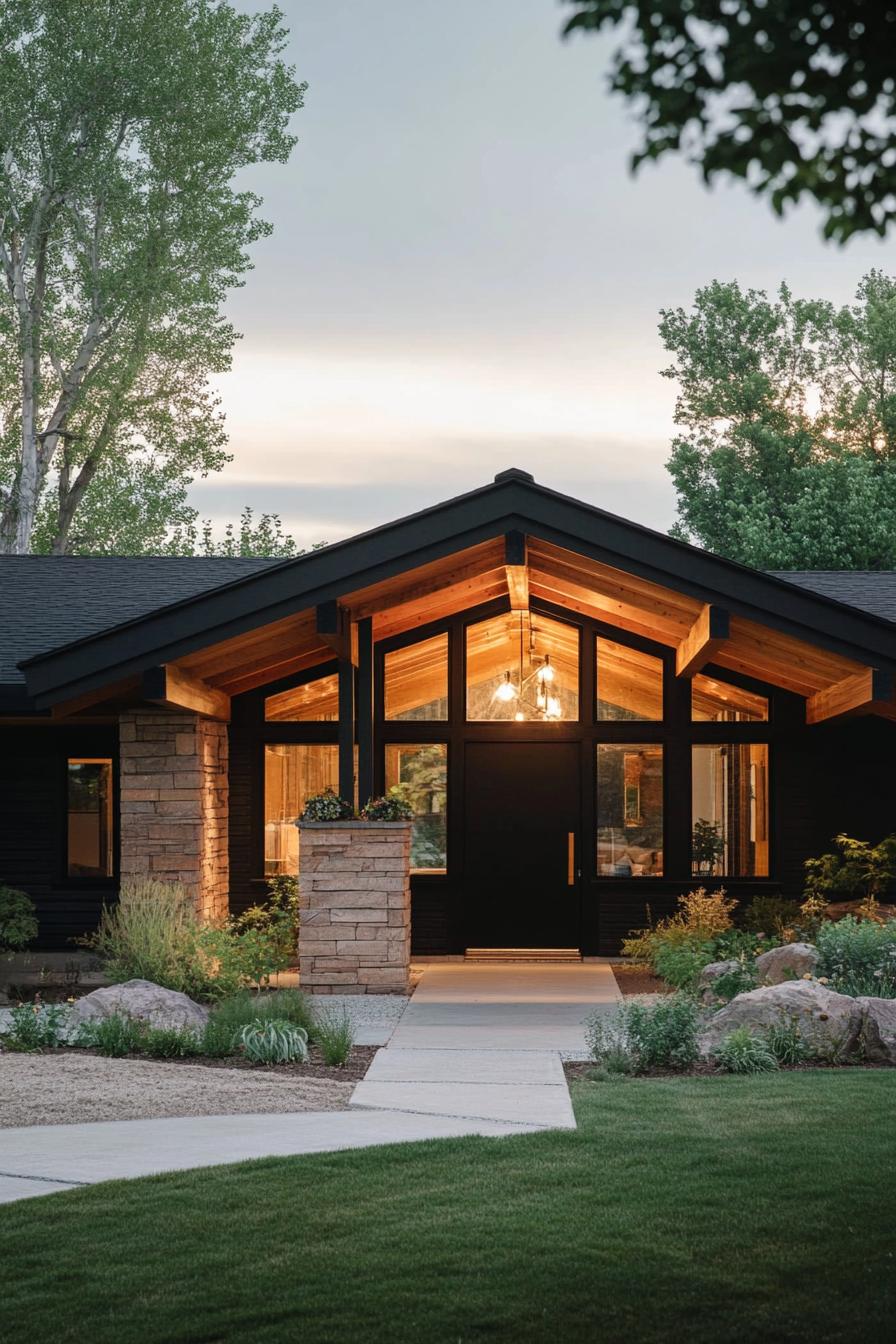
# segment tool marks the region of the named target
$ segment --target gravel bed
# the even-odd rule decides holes
[[[163,1117],[345,1110],[355,1085],[354,1081],[319,1080],[269,1072],[125,1059],[111,1059],[79,1052],[64,1051],[47,1055],[0,1053],[0,1128]]]
[[[307,998],[315,1011],[330,1011],[338,1016],[344,1011],[348,1016],[353,1025],[396,1025],[405,1010],[409,1001],[409,996],[364,994],[354,995],[322,995],[308,994]]]

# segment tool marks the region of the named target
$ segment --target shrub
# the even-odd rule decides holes
[[[295,963],[297,955],[299,924],[299,890],[297,877],[283,874],[268,879],[268,897],[266,901],[251,907],[231,921],[232,932],[244,942],[246,964],[254,956],[257,973],[252,980],[257,983]]]
[[[724,887],[712,893],[701,887],[679,897],[675,913],[646,928],[633,931],[623,942],[622,951],[636,960],[646,962],[654,972],[676,988],[691,992],[695,991],[701,969],[710,962],[737,954],[727,948],[755,943],[755,937],[732,929],[732,913],[738,903],[726,897]]]
[[[333,789],[328,787],[319,794],[311,795],[306,799],[304,809],[301,815],[301,820],[323,822],[349,820],[354,817],[354,809],[352,803],[338,796]]]
[[[312,1030],[312,1038],[320,1052],[325,1064],[337,1067],[343,1066],[349,1058],[354,1041],[353,1027],[347,1013],[344,1011],[337,1016],[326,1013],[316,1015]]]
[[[864,918],[877,919],[877,903],[896,877],[896,834],[889,835],[873,846],[868,842],[854,839],[842,833],[833,838],[837,850],[805,861],[805,899],[802,908],[803,917],[813,920],[818,918],[830,902],[858,900],[862,902]]]
[[[306,997],[299,991],[286,989],[270,993],[258,994],[244,990],[220,1001],[213,1006],[208,1023],[215,1023],[217,1029],[231,1031],[233,1038],[243,1026],[259,1020],[277,1019],[289,1022],[312,1034],[313,1016]]]
[[[690,992],[696,991],[698,985],[700,974],[705,966],[715,959],[710,943],[681,943],[660,941],[653,952],[652,963],[654,972],[674,988]]]
[[[807,1046],[801,1032],[798,1019],[793,1017],[782,1017],[781,1021],[766,1029],[765,1038],[769,1048],[780,1065],[795,1065],[803,1062],[810,1058],[812,1052]]]
[[[200,1039],[200,1053],[211,1058],[224,1058],[236,1053],[237,1046],[236,1041],[238,1030],[225,1020],[217,1020],[212,1014],[207,1021]]]
[[[0,1034],[4,1048],[17,1051],[28,1052],[57,1047],[65,1042],[68,1017],[68,1011],[63,1005],[44,1005],[34,1003],[19,1005],[11,1010],[11,1022]]]
[[[81,1047],[95,1049],[103,1055],[118,1057],[140,1052],[146,1030],[145,1024],[126,1015],[112,1014],[107,1017],[86,1022],[81,1025],[77,1035],[76,1044]]]
[[[816,972],[819,978],[827,976],[833,989],[844,994],[896,998],[896,919],[883,924],[848,916],[836,922],[825,922],[818,930],[815,942],[821,957]]]
[[[608,1076],[624,1076],[635,1072],[635,1061],[629,1048],[626,1038],[617,1022],[608,1021],[604,1014],[597,1012],[586,1020],[585,1027],[586,1042],[590,1053],[598,1068],[595,1072],[600,1073],[602,1077],[593,1079],[599,1081]]]
[[[286,1020],[273,1019],[257,1019],[240,1030],[238,1039],[248,1059],[256,1063],[272,1064],[307,1060],[307,1031]]]
[[[139,978],[198,997],[207,997],[214,980],[214,966],[210,949],[201,945],[201,927],[185,889],[179,884],[144,879],[123,881],[117,906],[104,907],[97,932],[80,940],[103,958],[106,975],[115,982]]]
[[[147,1027],[142,1033],[138,1047],[141,1053],[154,1058],[179,1058],[203,1054],[203,1036],[188,1028],[168,1027]]]
[[[619,1019],[638,1071],[656,1067],[677,1069],[689,1067],[698,1056],[697,1041],[698,1011],[694,1000],[682,993],[658,997],[654,1003],[635,999],[620,1008]]]
[[[712,985],[713,992],[718,999],[729,1001],[739,994],[757,987],[758,982],[754,962],[743,956],[738,959],[737,967],[726,972],[715,980]]]
[[[15,951],[21,949],[36,938],[38,931],[38,923],[33,902],[27,893],[0,883],[0,951]]]
[[[744,927],[755,934],[761,934],[770,939],[775,939],[778,944],[793,940],[791,936],[799,924],[801,913],[799,903],[776,896],[768,895],[755,896],[744,916]]]
[[[414,817],[413,808],[403,795],[402,787],[394,785],[387,795],[369,799],[360,813],[363,819],[370,821],[391,822],[410,820]]]
[[[746,1074],[772,1071],[778,1067],[778,1061],[766,1040],[761,1036],[753,1034],[746,1026],[735,1029],[724,1039],[714,1052],[714,1056],[721,1067],[732,1073]]]

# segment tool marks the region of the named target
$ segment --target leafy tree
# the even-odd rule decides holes
[[[676,152],[698,167],[707,183],[719,174],[744,179],[780,213],[804,196],[814,199],[824,212],[824,234],[843,242],[853,234],[872,231],[883,235],[896,215],[896,91],[892,55],[896,34],[896,8],[857,0],[650,0],[564,0],[574,11],[563,31],[619,30],[622,39],[612,58],[610,87],[636,106],[644,137],[631,166]]]
[[[797,299],[784,284],[774,299],[758,290],[742,290],[736,282],[715,282],[697,292],[692,309],[663,310],[659,330],[674,361],[663,375],[679,381],[676,421],[678,428],[668,465],[678,496],[678,519],[672,534],[757,568],[896,569],[896,281],[874,270],[861,280],[855,304],[839,309],[824,301]]]
[[[255,522],[254,511],[247,506],[241,514],[239,526],[228,523],[221,538],[215,537],[211,522],[206,519],[200,529],[193,518],[186,526],[177,529],[164,548],[165,553],[174,554],[216,556],[249,556],[290,558],[303,553],[293,538],[283,531],[281,519],[277,514],[262,513]]]
[[[260,161],[286,161],[294,142],[286,127],[304,92],[280,57],[287,38],[276,7],[249,17],[222,0],[7,0],[0,8],[0,552],[28,553],[38,532],[43,547],[62,553],[83,533],[102,548],[131,521],[152,532],[164,508],[183,509],[186,482],[225,463],[223,421],[208,379],[228,367],[236,334],[220,314],[223,298],[249,268],[248,245],[269,231],[252,191],[234,189],[234,175]]]

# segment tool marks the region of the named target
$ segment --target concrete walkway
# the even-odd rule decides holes
[[[0,1130],[0,1204],[104,1180],[231,1163],[268,1156],[283,1156],[466,1135],[503,1136],[551,1128],[576,1128],[561,1059],[586,1057],[584,1019],[596,1009],[612,1010],[621,998],[609,965],[594,963],[558,966],[514,964],[486,965],[452,963],[429,966],[385,1048],[379,1049],[365,1078],[356,1086],[349,1111],[138,1120]]]

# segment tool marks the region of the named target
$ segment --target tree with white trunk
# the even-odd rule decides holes
[[[305,91],[282,58],[286,34],[277,8],[247,16],[222,0],[5,0],[0,7],[0,554],[91,549],[92,532],[107,530],[110,510],[130,508],[132,529],[190,523],[185,490],[193,477],[217,470],[227,461],[222,413],[210,380],[228,368],[236,333],[222,315],[224,297],[250,267],[248,247],[270,228],[259,216],[260,199],[234,179],[255,163],[287,160],[294,143],[288,124]]]

